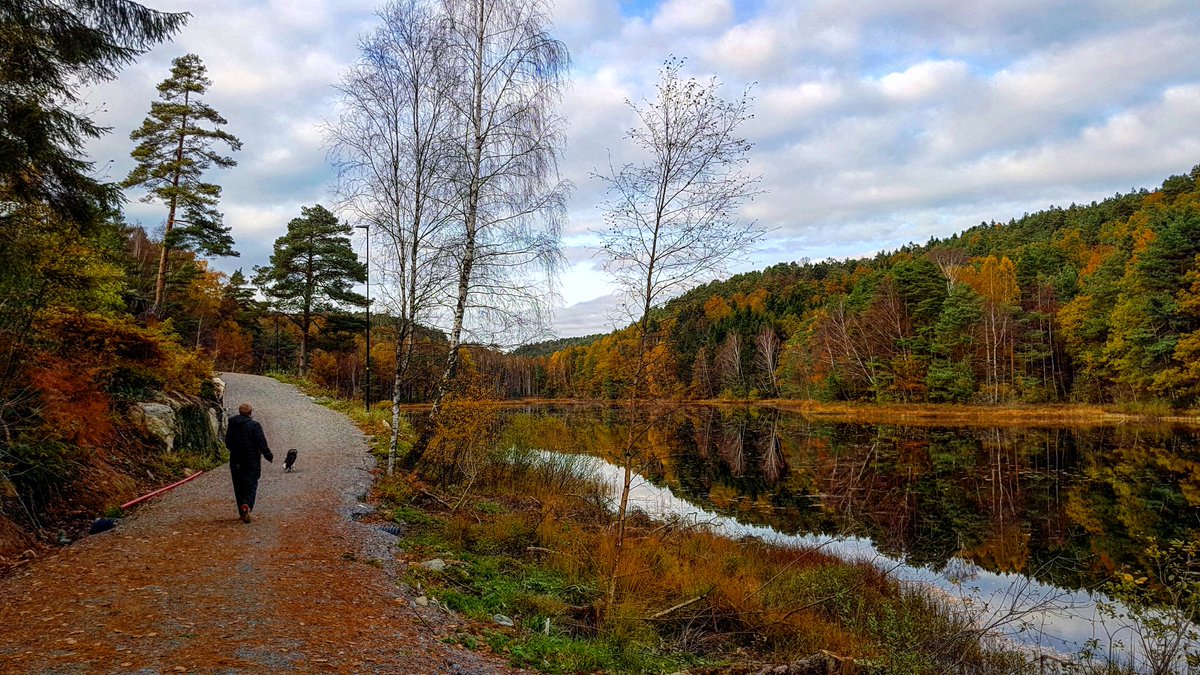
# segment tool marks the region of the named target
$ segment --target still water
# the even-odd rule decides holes
[[[817,546],[848,559],[869,560],[908,582],[925,584],[951,601],[967,603],[999,634],[1028,646],[1072,656],[1089,646],[1127,656],[1136,649],[1137,635],[1124,621],[1097,610],[1097,603],[1107,603],[1104,587],[1119,572],[1154,580],[1155,565],[1148,552],[1150,541],[1186,540],[1200,536],[1200,432],[1194,429],[1121,425],[1079,428],[995,428],[882,425],[822,421],[769,408],[696,408],[665,414],[650,426],[639,446],[634,505],[652,516],[686,518],[733,537],[751,536],[786,545]],[[619,485],[619,469],[613,464],[626,442],[628,426],[621,410],[596,407],[543,407],[514,412],[508,426],[547,451],[594,456],[594,469]]]

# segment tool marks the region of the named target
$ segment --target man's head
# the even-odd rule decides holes
[[[253,411],[252,405],[247,402],[240,404],[238,410],[239,414],[246,416],[250,416]]]

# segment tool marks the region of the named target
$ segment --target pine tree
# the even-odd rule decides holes
[[[975,393],[974,360],[978,342],[976,336],[983,322],[982,299],[967,284],[954,284],[943,304],[940,316],[933,330],[932,350],[935,356],[930,363],[926,378],[929,400],[936,402],[968,402]]]
[[[352,283],[366,281],[366,265],[358,260],[350,244],[351,227],[341,222],[322,205],[302,208],[302,215],[289,222],[287,233],[276,240],[269,266],[256,268],[256,282],[279,311],[285,313],[301,332],[300,371],[304,375],[308,366],[310,329],[314,318],[331,309],[334,302],[365,307],[367,299],[352,290]]]
[[[210,84],[205,67],[198,56],[190,54],[172,60],[171,76],[158,85],[160,101],[152,102],[150,112],[140,128],[131,133],[131,140],[139,142],[131,154],[138,163],[123,183],[123,187],[144,187],[149,191],[142,201],[159,201],[169,206],[157,276],[152,314],[162,313],[170,250],[184,249],[217,256],[236,256],[229,228],[222,223],[222,215],[216,208],[221,192],[220,186],[202,181],[202,174],[213,165],[223,168],[235,166],[235,161],[212,150],[214,142],[223,142],[235,151],[241,148],[240,140],[220,128],[226,121],[218,112],[200,100]],[[185,218],[177,218],[181,209]]]
[[[0,81],[4,89],[0,101],[0,194],[6,202],[47,204],[57,215],[85,226],[93,223],[120,198],[113,186],[100,183],[92,176],[92,163],[81,154],[86,141],[107,132],[78,109],[80,86],[114,79],[123,66],[154,45],[167,39],[187,22],[187,13],[162,13],[128,0],[7,0],[0,4]]]

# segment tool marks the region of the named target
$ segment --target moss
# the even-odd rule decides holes
[[[175,452],[194,454],[206,461],[218,463],[223,459],[224,445],[211,425],[207,407],[190,401],[180,407],[176,413],[177,429],[174,448]]]

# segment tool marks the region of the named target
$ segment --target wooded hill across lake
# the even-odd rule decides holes
[[[705,284],[673,299],[653,312],[656,357],[650,375],[655,393],[668,397],[746,399],[773,398],[889,403],[1022,404],[1059,403],[1126,404],[1128,410],[1158,413],[1195,406],[1200,388],[1200,166],[1188,174],[1168,177],[1157,190],[1139,189],[1090,204],[1048,208],[1005,223],[983,223],[948,238],[910,245],[866,259],[787,263]],[[622,328],[611,333],[529,345],[508,353],[469,346],[471,365],[501,397],[612,399],[627,389],[635,331]],[[350,395],[363,391],[365,355],[359,315],[330,314],[318,326],[310,376],[320,384]],[[275,332],[274,318],[261,307],[242,304],[237,315],[255,318],[242,324],[235,349],[207,340],[219,365],[288,369],[295,361],[295,332]],[[401,398],[416,402],[428,397],[442,359],[444,340],[435,330],[422,335],[418,367]],[[371,359],[376,373],[388,373],[394,361],[385,317],[381,317]],[[391,398],[390,382],[379,376],[372,399]],[[231,287],[227,295],[246,298],[248,294]]]

